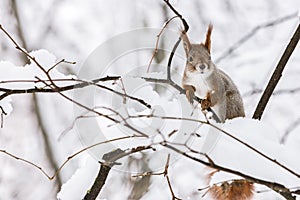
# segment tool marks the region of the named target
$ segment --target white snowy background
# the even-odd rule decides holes
[[[288,15],[294,15],[290,19],[276,25],[260,29],[250,38],[231,54],[217,63],[220,68],[227,72],[238,86],[244,100],[247,119],[238,119],[231,121],[223,127],[268,155],[277,159],[300,174],[299,154],[300,150],[300,81],[300,47],[296,48],[270,101],[267,106],[261,122],[250,120],[261,95],[277,63],[299,22],[300,1],[296,0],[250,1],[236,1],[232,0],[218,1],[190,1],[178,0],[171,2],[187,21],[190,27],[188,34],[193,42],[203,41],[207,25],[211,22],[214,26],[212,38],[212,59],[216,60],[230,47],[256,27]],[[114,36],[140,28],[161,28],[166,19],[175,15],[165,7],[163,1],[130,0],[116,1],[88,0],[84,1],[74,0],[49,0],[45,1],[31,0],[24,1],[15,0],[27,49],[47,68],[63,58],[70,61],[76,61],[76,65],[63,64],[53,71],[53,77],[58,78],[67,77],[78,72],[89,55],[100,45]],[[10,114],[4,117],[3,128],[0,129],[0,148],[37,164],[52,175],[54,171],[47,155],[45,143],[36,114],[38,108],[54,157],[54,162],[59,166],[73,153],[83,148],[77,132],[73,129],[62,135],[64,131],[70,128],[75,117],[73,105],[57,94],[38,94],[35,100],[32,94],[21,94],[8,97],[0,101],[0,105]],[[71,160],[59,173],[63,187],[59,189],[57,181],[48,179],[36,169],[4,154],[0,154],[0,200],[56,199],[60,190],[58,197],[63,200],[82,199],[86,191],[90,188],[99,166],[95,157],[86,152]],[[300,180],[273,164],[265,160],[226,137],[221,137],[211,154],[215,162],[267,180],[279,182],[290,188],[300,187]],[[205,187],[207,170],[201,165],[184,158],[180,158],[170,166],[169,173],[176,196],[183,199],[199,199],[203,195],[197,189]],[[22,60],[22,56],[5,35],[1,32],[0,37],[0,81],[23,79],[45,78],[33,64],[28,65]],[[131,188],[124,178],[131,175],[121,170],[112,170],[99,199],[127,199]],[[178,94],[175,99],[170,100],[146,87],[147,92],[136,91],[136,95],[155,105],[163,107],[166,114],[182,116],[182,110],[173,108],[185,99]],[[120,59],[109,69],[112,74],[123,74],[142,66],[146,69],[151,57],[151,51],[141,54],[127,60]],[[12,1],[2,0],[0,4],[0,24],[19,42],[18,26],[13,12]],[[170,199],[170,192],[163,176],[153,176],[149,190],[142,199]],[[284,199],[266,187],[257,186],[256,190],[265,192],[255,194],[254,199]],[[158,158],[154,154],[149,163],[150,167],[157,167],[155,162],[165,163],[166,155]],[[175,59],[174,68],[181,74],[184,67],[184,60]],[[179,35],[181,25],[177,18],[169,27]],[[6,85],[0,82],[0,87],[25,88],[33,86],[29,84]],[[167,135],[172,129],[175,123],[165,125],[164,129]],[[288,133],[284,143],[280,144],[281,138]],[[166,56],[160,65],[165,66],[167,62]],[[119,68],[121,62],[129,69]],[[145,38],[153,41],[154,48],[156,38]],[[226,176],[215,177],[217,182]],[[102,128],[108,127],[106,121]],[[125,144],[120,142],[120,146],[124,148]],[[178,50],[182,52],[181,44]],[[65,93],[71,96],[72,92]]]

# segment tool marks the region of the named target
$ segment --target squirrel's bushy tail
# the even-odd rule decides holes
[[[226,181],[219,185],[213,185],[209,190],[209,194],[216,200],[249,200],[253,197],[254,188],[253,184],[247,181],[242,179],[243,180],[236,180],[228,182]]]

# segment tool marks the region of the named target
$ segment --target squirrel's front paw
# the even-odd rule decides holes
[[[211,107],[212,104],[211,103],[210,99],[202,99],[201,104],[201,108],[202,110],[206,110],[210,107]]]
[[[195,89],[193,86],[189,85],[184,85],[184,89],[186,90],[186,96],[188,100],[191,104],[193,104],[193,100]]]
[[[192,105],[193,101],[194,92],[190,90],[186,90],[186,96],[188,100]]]

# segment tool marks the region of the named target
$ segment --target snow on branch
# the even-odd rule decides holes
[[[75,64],[75,62],[70,62],[63,59],[46,67],[33,52],[29,52],[20,46],[6,30],[0,24],[0,30],[6,35],[16,48],[33,62],[28,67],[34,67],[38,69],[39,73],[35,71],[34,77],[8,80],[1,80],[0,84],[5,86],[0,88],[0,101],[9,96],[19,94],[44,93],[51,93],[58,94],[65,99],[89,113],[95,114],[94,118],[103,117],[112,124],[108,125],[103,122],[105,128],[112,128],[108,134],[113,134],[115,125],[130,131],[128,135],[108,138],[83,148],[69,156],[52,175],[48,173],[40,165],[16,155],[4,149],[0,149],[0,153],[29,165],[41,173],[50,180],[54,179],[71,159],[88,150],[107,144],[120,142],[135,141],[135,139],[145,139],[147,144],[143,145],[134,142],[135,147],[118,148],[105,153],[100,162],[99,171],[92,185],[90,190],[86,190],[84,199],[89,200],[96,199],[106,182],[111,169],[118,165],[123,165],[120,159],[149,150],[154,154],[157,149],[167,150],[196,163],[232,175],[240,177],[251,183],[267,186],[287,199],[294,199],[299,190],[293,189],[294,183],[299,181],[300,175],[294,168],[289,166],[291,162],[282,158],[289,157],[291,151],[284,150],[279,159],[272,153],[281,151],[279,143],[272,143],[274,152],[264,146],[264,142],[271,142],[264,138],[269,130],[262,128],[263,123],[252,120],[240,119],[229,121],[222,128],[214,124],[206,115],[204,121],[189,112],[181,117],[165,113],[158,116],[154,101],[160,96],[149,86],[143,97],[133,96],[127,93],[126,78],[121,76],[107,76],[91,80],[84,80],[62,76],[56,77],[56,67],[62,63]],[[109,92],[123,99],[123,103],[121,107],[125,105],[127,99],[144,107],[138,111],[131,108],[123,112],[113,107],[104,106],[91,107],[72,98],[64,92],[82,88],[92,87]],[[271,95],[275,88],[288,61],[300,38],[300,24],[280,60],[258,105],[253,118],[260,119]],[[203,126],[217,130],[221,134],[220,144],[236,150],[230,155],[235,159],[230,159],[222,150],[211,154],[202,153],[196,145],[206,135],[201,131],[197,132]],[[173,47],[168,59],[166,78],[137,77],[146,82],[165,84],[171,86],[179,95],[186,91],[174,81],[171,72],[173,58],[181,39],[179,38]],[[170,177],[171,154],[169,152],[163,170],[159,172],[146,171],[136,175],[141,177],[163,175],[166,179],[169,191],[172,199],[180,199],[175,190]],[[292,183],[283,179],[274,180],[273,174],[261,175],[261,169],[254,172],[246,168],[248,156],[264,164],[262,170],[267,170],[270,166],[275,167],[273,173],[281,173],[286,177],[291,177]],[[183,17],[171,4],[168,0],[164,0],[165,4],[177,15],[167,20],[158,34],[154,50],[148,66],[148,71],[158,50],[158,43],[162,33],[173,19],[179,18],[184,26],[184,31],[187,32],[189,28],[188,24]],[[165,122],[150,130],[139,126],[146,124],[148,119]],[[178,109],[173,102],[167,100],[159,105],[170,112]],[[121,92],[103,84],[108,81],[119,82],[121,88]],[[179,123],[187,122],[189,127],[197,127],[192,131],[187,128],[183,130],[176,129]],[[3,117],[6,113],[5,109],[0,104],[1,114],[1,128],[3,121]],[[257,28],[250,34],[254,34],[258,29],[280,22],[276,21]],[[70,129],[72,129],[76,121],[86,117],[83,115],[75,118]],[[245,156],[241,162],[235,157],[234,153]],[[213,119],[218,122],[220,121],[211,108],[207,109],[213,113]],[[17,86],[24,83],[32,85],[30,87],[22,88]],[[256,131],[257,137],[251,136],[249,130]],[[202,99],[195,96],[193,98],[196,102],[201,103]],[[231,129],[234,124],[239,128],[237,132]],[[182,133],[180,140],[172,139]],[[279,21],[285,20],[295,16],[291,15]],[[255,143],[250,140],[254,138],[260,140]],[[18,85],[13,87],[9,87],[10,83]],[[242,136],[242,131],[247,132]],[[236,180],[235,177],[228,180]],[[183,102],[187,103],[185,97]],[[180,95],[177,100],[181,99]]]

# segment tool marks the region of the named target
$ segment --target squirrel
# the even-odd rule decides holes
[[[182,81],[182,85],[186,92],[186,96],[189,102],[193,104],[193,97],[196,96],[202,99],[201,104],[201,109],[204,110],[211,108],[219,118],[221,123],[224,123],[226,119],[230,119],[238,117],[245,117],[243,102],[241,95],[237,87],[229,76],[224,72],[216,67],[211,58],[210,52],[211,48],[211,33],[213,28],[212,24],[209,24],[204,43],[196,44],[191,44],[185,31],[182,31],[181,36],[187,59]],[[253,184],[245,180],[237,180],[230,182],[225,182],[220,185],[213,185],[209,190],[210,195],[217,200],[246,200],[252,198],[254,188]],[[210,173],[208,179],[210,180],[214,173]]]
[[[224,72],[216,67],[216,65],[212,62],[210,53],[211,45],[211,41],[210,39],[213,26],[210,24],[207,31],[205,43],[197,44],[191,44],[186,33],[183,31],[181,35],[184,49],[186,53],[187,60],[182,81],[183,88],[186,90],[186,96],[192,104],[194,95],[202,99],[201,106],[202,110],[205,110],[210,107],[218,116],[221,122],[225,122],[226,119],[231,119],[237,117],[244,117],[245,115],[242,98],[236,86],[230,77]]]

